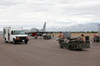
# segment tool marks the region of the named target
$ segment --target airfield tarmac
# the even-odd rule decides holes
[[[30,39],[30,42],[29,40],[28,44],[21,43],[19,44],[14,45],[13,43],[6,43],[4,42],[2,37],[0,37],[0,66],[100,66],[100,43],[92,44],[91,43],[91,48],[83,50],[84,51],[73,51],[66,49],[60,49],[59,46],[58,42],[56,40],[50,39],[52,40],[35,39]]]

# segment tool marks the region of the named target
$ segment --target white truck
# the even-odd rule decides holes
[[[18,42],[25,42],[26,45],[28,41],[28,35],[25,34],[22,30],[22,28],[14,28],[8,27],[4,27],[3,30],[3,37],[6,43],[11,42],[13,42],[15,44]]]

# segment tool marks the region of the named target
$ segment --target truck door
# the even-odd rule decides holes
[[[8,41],[8,29],[5,29],[5,40]]]
[[[7,30],[3,29],[3,37],[5,40],[6,36],[5,38],[6,31]]]
[[[8,42],[10,39],[10,32],[8,28]]]

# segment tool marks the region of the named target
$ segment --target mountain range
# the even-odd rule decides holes
[[[100,23],[88,23],[86,24],[80,24],[74,25],[67,27],[56,28],[54,27],[48,28],[47,31],[68,31],[75,32],[86,31],[84,32],[91,31],[89,32],[93,31],[97,31],[98,33],[98,26]],[[2,30],[1,32],[0,30],[0,35],[3,34]]]
[[[98,31],[98,26],[100,23],[88,23],[86,24],[80,24],[74,25],[67,27],[55,28],[53,28],[53,31],[59,29],[58,31],[72,31],[76,32],[79,31],[77,32],[82,31]]]

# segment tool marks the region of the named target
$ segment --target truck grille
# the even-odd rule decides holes
[[[18,37],[21,39],[26,39],[26,37]]]

